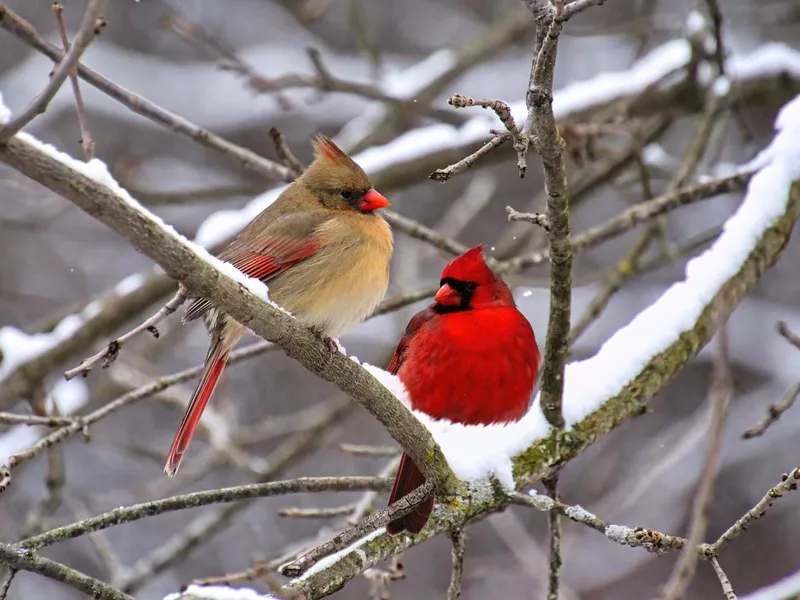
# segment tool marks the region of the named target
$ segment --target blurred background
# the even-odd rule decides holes
[[[483,109],[450,110],[445,100],[454,93],[516,102],[525,98],[533,41],[533,20],[518,0],[406,0],[397,3],[360,0],[118,0],[109,3],[107,28],[86,53],[83,62],[116,83],[223,137],[274,159],[269,127],[278,127],[301,161],[310,159],[309,138],[323,131],[354,152],[387,143],[402,133],[440,121],[456,126]],[[222,432],[216,442],[201,430],[177,479],[168,482],[160,468],[194,381],[190,381],[115,413],[92,427],[89,445],[77,436],[21,468],[0,503],[0,531],[5,542],[111,508],[182,492],[273,478],[381,473],[392,458],[354,456],[340,450],[340,443],[388,445],[392,440],[368,414],[278,351],[250,359],[230,369],[213,403],[210,425]],[[122,587],[137,598],[160,598],[194,579],[245,570],[256,560],[272,559],[344,518],[321,520],[280,517],[282,507],[334,507],[358,501],[360,494],[320,494],[258,500],[251,503],[182,511],[137,522],[47,549],[46,555]],[[607,521],[684,535],[708,440],[711,344],[652,403],[652,412],[628,422],[567,466],[562,473],[562,499],[586,507]],[[724,451],[706,539],[713,540],[798,463],[800,418],[791,410],[760,439],[741,439],[800,376],[800,353],[775,332],[779,319],[800,331],[800,241],[796,238],[730,320],[729,340],[736,389],[727,418]],[[123,240],[69,203],[0,165],[0,323],[31,333],[47,330],[133,273],[151,274],[152,265]],[[154,124],[82,82],[81,88],[97,155],[132,194],[188,237],[215,211],[240,207],[275,184],[241,168],[238,162]],[[566,129],[569,181],[583,186],[573,205],[573,231],[579,232],[644,199],[635,159],[621,159],[638,135],[654,194],[665,190],[698,123],[703,97],[694,83],[664,104],[643,93],[634,106],[575,109]],[[499,257],[542,247],[544,239],[532,225],[508,226],[505,208],[536,209],[541,190],[540,162],[531,153],[527,178],[519,180],[511,152],[498,152],[442,186],[426,176],[478,147],[474,143],[459,154],[443,156],[375,182],[395,210],[470,245],[485,241]],[[748,160],[770,140],[777,109],[800,90],[800,6],[792,0],[741,0],[721,3],[727,51],[736,59],[767,49],[779,58],[734,95],[733,108],[720,113],[697,177],[713,176]],[[680,0],[614,0],[572,19],[561,36],[556,74],[557,91],[606,71],[621,71],[669,41],[697,35],[693,2]],[[202,361],[207,333],[198,322],[182,328],[177,315],[159,327],[162,336],[134,341],[110,369],[64,384],[59,375],[162,304],[172,289],[162,284],[65,362],[54,366],[44,383],[62,412],[91,410],[135,387]],[[640,265],[573,345],[573,358],[587,357],[681,276],[686,259],[701,250],[743,198],[740,192],[704,201],[670,214],[662,243],[651,243]],[[463,598],[541,598],[546,566],[546,516],[516,507],[469,528]],[[614,545],[593,530],[565,522],[563,598],[590,600],[654,597],[677,558]],[[796,499],[789,497],[723,551],[722,561],[740,598],[800,569]],[[0,94],[11,111],[20,111],[42,90],[53,63],[4,30],[0,32]],[[407,579],[390,584],[392,599],[443,598],[449,578],[450,544],[443,536],[406,553]],[[434,284],[449,255],[397,231],[389,298]],[[575,264],[574,321],[607,286],[608,277],[642,232],[637,229],[580,256]],[[348,350],[369,362],[384,365],[418,303],[373,319],[342,338]],[[83,157],[73,94],[68,83],[27,131],[76,157]],[[279,83],[284,75],[316,76],[306,49],[318,49],[327,70],[341,80],[361,83],[397,98],[418,98],[419,110],[354,94]],[[539,265],[511,278],[518,301],[544,343],[548,303],[546,266]],[[48,0],[15,0],[5,3],[60,47],[57,24]],[[77,598],[76,591],[22,572],[12,586],[9,598]],[[34,442],[44,430],[0,425],[0,451],[4,457]],[[705,562],[700,564],[686,599],[721,598],[718,580]],[[65,0],[65,16],[72,35],[81,19],[85,1]],[[367,582],[360,578],[335,595],[343,600],[367,597]],[[48,473],[62,473],[63,481],[47,489]]]

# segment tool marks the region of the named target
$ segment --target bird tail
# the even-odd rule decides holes
[[[390,505],[419,487],[425,483],[425,478],[414,462],[403,452],[395,480],[389,498]],[[430,495],[414,509],[414,511],[402,517],[387,524],[386,530],[389,536],[398,535],[405,530],[412,534],[416,534],[420,532],[427,522],[432,511],[434,503],[434,496]]]
[[[164,468],[164,472],[170,477],[174,477],[180,466],[184,455],[190,444],[205,408],[215,389],[228,360],[230,353],[230,346],[216,339],[209,350],[199,384],[192,395],[185,413],[170,448]]]

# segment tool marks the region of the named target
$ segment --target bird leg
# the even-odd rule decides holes
[[[334,353],[338,351],[338,346],[336,341],[332,337],[327,336],[316,328],[312,327],[311,329],[313,333],[323,341],[326,345],[330,353]]]

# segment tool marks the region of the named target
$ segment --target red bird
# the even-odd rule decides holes
[[[246,274],[268,283],[270,298],[331,343],[330,338],[339,336],[371,314],[386,293],[389,277],[389,263],[393,249],[392,233],[387,223],[376,211],[389,205],[389,201],[374,189],[366,173],[327,137],[319,135],[314,141],[315,160],[272,204],[253,219],[219,255],[220,259],[233,265]],[[200,380],[173,441],[164,469],[167,475],[175,476],[206,406],[220,378],[233,348],[246,330],[228,315],[214,308],[208,299],[197,298],[189,306],[182,321],[187,322],[204,316],[209,329],[211,342]]]
[[[532,327],[516,306],[510,289],[487,265],[482,254],[482,244],[451,260],[443,271],[435,302],[412,317],[388,367],[388,371],[398,376],[406,388],[412,408],[437,418],[470,425],[501,423],[522,419],[529,407],[540,363],[540,354]],[[388,503],[393,503],[422,485],[426,479],[411,459],[404,452]],[[418,534],[427,521],[433,508],[434,497],[430,496],[411,513],[387,524],[387,533],[393,536],[405,531]]]

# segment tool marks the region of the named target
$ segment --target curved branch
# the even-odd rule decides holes
[[[693,326],[685,331],[666,349],[651,359],[620,393],[610,398],[597,409],[565,431],[551,430],[549,435],[537,441],[514,458],[514,477],[518,485],[539,479],[553,468],[567,462],[629,418],[639,414],[653,396],[667,385],[677,372],[691,360],[714,335],[718,328],[763,275],[777,260],[789,239],[792,230],[800,215],[800,182],[792,186],[785,211],[777,221],[765,230],[736,273],[704,304],[705,308]],[[507,495],[484,482],[469,486],[457,503],[446,503],[439,505],[427,527],[417,536],[404,535],[393,537],[371,534],[349,548],[349,552],[339,555],[336,560],[289,583],[286,588],[303,592],[311,599],[321,598],[334,592],[368,568],[430,538],[467,525],[505,507],[510,500]]]
[[[134,201],[89,178],[33,145],[14,137],[4,146],[0,146],[0,159],[23,174],[72,202],[87,213],[128,239],[135,248],[159,264],[170,277],[184,284],[192,295],[207,298],[257,335],[282,347],[286,353],[315,374],[331,382],[375,416],[429,478],[436,483],[437,493],[444,495],[461,486],[430,433],[399,400],[365,369],[339,352],[331,353],[319,337],[286,313],[257,295],[244,285],[246,278],[237,281],[213,264],[217,261],[201,248],[180,237],[160,220]]]

